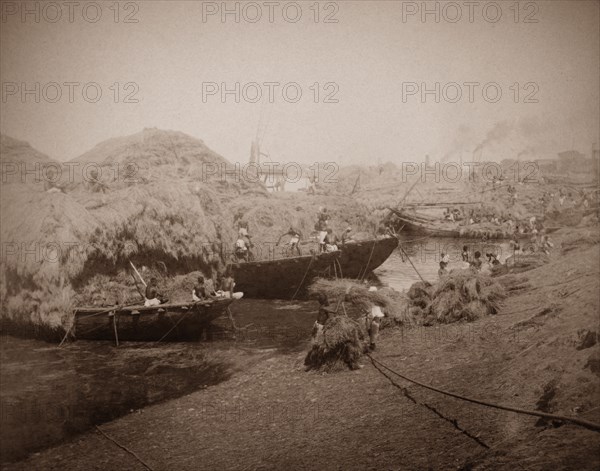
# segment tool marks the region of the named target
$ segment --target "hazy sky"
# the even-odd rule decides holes
[[[422,19],[421,12],[403,17],[411,7],[421,8],[423,2],[298,2],[302,15],[296,23],[292,22],[299,9],[288,2],[275,2],[271,24],[268,3],[224,2],[231,11],[239,5],[239,24],[232,13],[222,20],[220,13],[203,17],[203,13],[222,6],[223,2],[105,2],[80,2],[70,13],[67,5],[24,2],[32,10],[39,8],[38,24],[34,13],[22,17],[23,4],[2,1],[0,77],[2,82],[1,132],[26,141],[59,161],[76,157],[106,138],[136,133],[145,127],[178,130],[204,140],[208,146],[232,161],[247,161],[251,140],[262,125],[263,148],[274,160],[306,162],[338,160],[343,163],[421,160],[426,153],[439,160],[449,152],[469,152],[485,140],[485,157],[515,157],[519,152],[544,156],[573,147],[589,154],[592,143],[599,140],[599,1],[540,2],[497,2],[502,16],[494,23],[498,10],[482,1],[475,4],[472,23],[465,3],[427,2],[429,10],[439,9],[439,23],[433,13]],[[250,104],[257,89],[248,85],[238,104],[230,94],[224,104],[219,93],[203,98],[203,83],[223,83],[231,89],[251,83],[278,82],[271,105],[267,103],[269,87],[261,84],[264,100]],[[296,82],[303,93],[298,103],[287,103],[282,94],[283,84]],[[83,83],[96,82],[103,94],[97,103],[88,103],[82,93]],[[439,104],[434,95],[402,95],[411,90],[411,82],[431,88],[440,83]],[[490,85],[484,98],[482,87],[495,81],[503,95],[494,103],[495,88]],[[39,104],[34,93],[22,96],[23,85],[33,90],[39,82]],[[334,90],[337,103],[324,103],[326,94]],[[69,86],[64,82],[75,82],[73,103],[69,102]],[[473,104],[465,82],[475,82]],[[86,98],[93,102],[96,91],[89,85]],[[454,104],[457,88],[451,82],[459,83],[462,97]],[[261,19],[251,24],[258,7],[263,11]],[[138,103],[123,102],[130,91]],[[290,85],[286,97],[291,101],[296,93]],[[319,84],[319,103],[315,103],[315,82]],[[514,84],[519,83],[520,92],[516,98]],[[338,23],[324,23],[326,15]],[[124,22],[128,14],[136,23]],[[315,4],[320,12],[315,22]],[[452,22],[459,12],[463,18]]]

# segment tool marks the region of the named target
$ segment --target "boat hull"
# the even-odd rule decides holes
[[[397,246],[399,241],[395,238],[386,238],[347,243],[336,252],[264,261],[237,263],[231,265],[236,283],[236,291],[242,291],[245,297],[260,298],[294,299],[306,296],[306,290],[315,277],[334,277],[357,278],[361,277],[383,264]]]
[[[107,307],[97,307],[79,308],[75,310],[74,327],[72,331],[74,338],[92,340],[114,340],[117,335],[119,340],[128,341],[152,341],[195,340],[199,339],[211,321],[224,314],[227,308],[233,301],[232,299],[220,299],[204,302],[181,304],[166,304],[152,307],[140,306],[123,307],[115,306],[115,310],[107,311]]]
[[[438,224],[422,221],[416,221],[408,215],[398,211],[393,210],[400,221],[403,233],[436,237],[443,237],[475,239],[510,239],[515,237],[518,239],[526,239],[531,238],[532,233],[517,233],[516,235],[509,231],[498,228],[488,228],[475,225],[461,226],[454,224],[446,223],[447,227],[443,227],[445,223]],[[551,233],[558,229],[557,227],[546,228],[546,233]]]

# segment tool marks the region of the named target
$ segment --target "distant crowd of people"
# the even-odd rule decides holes
[[[509,245],[513,257],[520,254],[528,254],[543,253],[549,256],[554,246],[554,244],[546,233],[534,233],[531,238],[523,240],[515,236],[510,240]],[[462,249],[461,256],[462,268],[468,267],[476,271],[481,271],[484,265],[491,269],[498,265],[502,264],[499,254],[493,250],[485,253],[485,259],[482,258],[482,253],[477,250],[472,255],[467,244]],[[446,253],[441,253],[438,272],[439,277],[443,277],[449,273],[450,256]]]

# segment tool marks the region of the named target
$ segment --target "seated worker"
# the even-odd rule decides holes
[[[352,230],[351,227],[348,227],[344,232],[342,235],[341,240],[342,245],[344,245],[348,242],[349,242],[353,241],[353,237],[351,233]]]
[[[449,273],[446,267],[447,267],[447,263],[443,261],[440,261],[439,266],[438,275],[440,278],[448,274]]]
[[[192,299],[196,302],[206,300],[208,297],[206,289],[204,277],[200,275],[197,280],[197,284],[194,287],[192,291]]]
[[[217,295],[216,291],[220,285],[220,273],[217,273],[216,282],[216,284],[213,280],[212,276],[205,280],[205,284],[204,285],[206,294],[208,298],[214,297],[218,296]]]
[[[331,229],[327,229],[326,235],[324,240],[325,246],[325,252],[333,252],[338,250],[338,246],[337,245],[338,241],[337,236],[333,233]]]
[[[228,271],[223,278],[221,282],[221,287],[222,296],[226,298],[240,299],[244,296],[242,292],[234,292],[235,281],[231,274]]]
[[[147,286],[145,292],[145,301],[144,306],[155,306],[169,302],[168,299],[163,296],[163,295],[159,293],[157,286],[157,279],[153,277],[150,279],[150,283]]]
[[[277,247],[284,236],[289,235],[291,238],[288,243],[292,252],[296,250],[299,256],[301,256],[301,250],[299,246],[299,242],[301,237],[301,233],[290,226],[287,232],[281,235],[278,240],[276,244]]]
[[[246,239],[241,236],[239,236],[235,244],[234,251],[235,258],[239,261],[243,260],[247,262],[249,257],[249,251],[247,246]]]
[[[478,251],[477,250],[474,254],[474,260],[470,262],[471,267],[475,268],[476,270],[480,270],[482,266],[482,262],[480,258],[481,257],[481,253]]]

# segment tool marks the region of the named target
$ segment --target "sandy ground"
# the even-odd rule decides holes
[[[325,374],[304,371],[303,360],[308,345],[302,344],[286,353],[263,351],[258,362],[247,362],[247,368],[226,381],[183,397],[143,409],[102,426],[106,433],[134,452],[154,470],[381,469],[460,469],[591,470],[600,468],[600,434],[574,425],[545,424],[532,417],[494,410],[448,398],[396,378],[393,385],[365,357],[362,370]],[[557,248],[549,264],[519,275],[530,287],[512,293],[499,314],[468,324],[384,331],[374,357],[407,376],[453,392],[521,408],[544,410],[600,422],[600,358],[595,336],[587,332],[598,332],[599,282],[599,245],[582,245],[562,256]],[[125,470],[146,469],[134,457],[94,430],[75,439],[34,455],[24,461],[4,466],[8,470]]]

